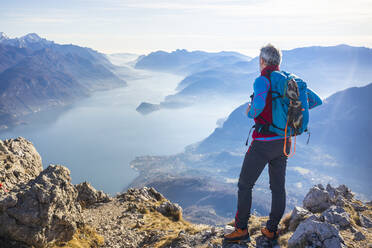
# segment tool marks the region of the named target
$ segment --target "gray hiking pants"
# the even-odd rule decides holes
[[[235,220],[235,226],[238,228],[245,229],[249,220],[252,202],[252,190],[255,183],[259,177],[267,163],[269,163],[269,169],[270,187],[272,194],[271,212],[266,227],[271,231],[276,231],[281,218],[283,216],[286,204],[285,179],[287,159],[283,152],[284,139],[269,141],[262,141],[254,140],[251,144],[245,156],[240,175],[238,185],[238,205]],[[290,148],[290,143],[287,141],[287,155]]]

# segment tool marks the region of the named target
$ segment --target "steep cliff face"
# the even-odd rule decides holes
[[[31,143],[23,138],[0,141],[0,235],[0,247],[247,247],[235,244],[224,243],[222,238],[224,233],[232,229],[233,223],[228,224],[225,228],[206,225],[198,225],[185,221],[182,217],[182,208],[168,200],[152,187],[133,188],[112,198],[101,191],[97,191],[87,182],[76,185],[71,184],[70,173],[66,167],[59,165],[51,165],[42,171],[41,158]],[[372,203],[363,203],[355,199],[353,193],[344,185],[337,187],[317,185],[310,189],[304,200],[302,207],[296,207],[284,217],[281,223],[281,235],[276,246],[289,247],[369,247],[372,242]],[[268,217],[258,217],[253,215],[249,222],[249,231],[251,235],[251,242],[248,247],[272,247],[273,243],[263,237],[259,230],[265,223]]]

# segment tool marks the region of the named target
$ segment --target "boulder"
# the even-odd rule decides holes
[[[160,206],[156,208],[157,211],[161,213],[165,216],[173,218],[176,221],[180,220],[182,217],[182,209],[178,204],[169,202],[170,201],[164,201]]]
[[[0,140],[0,182],[6,190],[10,190],[16,187],[20,187],[25,184],[30,180],[38,176],[43,169],[42,165],[42,161],[40,156],[31,142],[21,137],[14,139]],[[2,190],[0,190],[1,195]]]
[[[82,223],[81,214],[81,208],[76,199],[78,194],[76,189],[71,183],[70,173],[67,168],[59,165],[51,165],[42,172],[34,179],[29,181],[23,188],[17,189],[13,189],[7,194],[0,195],[0,237],[22,242],[28,245],[36,247],[44,247],[48,243],[56,241],[67,241],[71,239],[76,230],[78,225]]]
[[[331,224],[334,224],[340,227],[341,228],[345,228],[351,226],[350,220],[350,216],[343,208],[336,206],[331,206],[331,207],[322,213],[321,218],[325,221]]]
[[[134,201],[139,202],[154,201],[152,202],[160,201],[165,199],[163,195],[157,191],[152,187],[145,187],[141,188],[130,188],[124,193],[118,196],[120,198],[124,200],[125,201]]]
[[[329,223],[324,222],[320,222],[316,220],[315,216],[310,217],[301,223],[288,241],[288,247],[291,248],[309,247],[334,248],[338,248],[345,247],[343,239],[336,227]]]
[[[313,215],[312,213],[305,209],[297,206],[293,209],[290,219],[289,226],[289,230],[291,231],[295,231],[295,230],[299,224],[301,222],[312,215]]]
[[[84,182],[74,186],[77,188],[78,195],[77,199],[84,207],[91,205],[95,203],[105,202],[109,202],[110,201],[110,197],[102,191],[97,191],[91,184],[87,182]]]
[[[329,193],[321,186],[317,185],[317,186],[312,187],[305,197],[303,201],[303,204],[304,208],[308,209],[310,212],[315,213],[321,212],[325,210],[331,206],[331,201]]]

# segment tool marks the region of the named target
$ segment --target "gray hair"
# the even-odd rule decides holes
[[[281,61],[282,54],[279,48],[274,47],[273,45],[269,43],[269,44],[265,46],[260,49],[260,56],[267,65],[280,65]]]

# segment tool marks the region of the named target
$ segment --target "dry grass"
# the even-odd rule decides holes
[[[102,246],[104,243],[104,239],[102,236],[98,235],[96,231],[92,228],[88,226],[84,226],[83,228],[78,229],[71,240],[67,242],[58,242],[47,247],[54,248],[94,248]]]
[[[281,233],[287,233],[289,229],[289,226],[291,218],[292,212],[287,213],[283,218],[282,218],[280,222],[281,228]]]
[[[190,234],[195,234],[203,230],[207,229],[207,227],[202,225],[198,225],[192,224],[182,219],[182,213],[180,213],[176,216],[171,216],[167,217],[156,211],[149,211],[145,207],[146,211],[142,211],[141,212],[142,208],[140,208],[140,212],[144,214],[143,220],[145,224],[139,227],[138,230],[139,232],[143,231],[144,232],[156,232],[160,230],[167,232],[169,234],[160,238],[155,244],[151,244],[151,247],[158,248],[169,246],[172,242],[172,241],[178,237],[179,232],[183,231]],[[163,202],[157,202],[156,205],[159,205]]]
[[[344,208],[350,215],[351,219],[351,223],[353,227],[357,230],[361,232],[365,235],[366,239],[362,241],[354,241],[354,234],[349,229],[339,231],[344,239],[346,246],[351,248],[368,247],[372,242],[372,228],[362,228],[361,225],[360,219],[358,214],[351,205],[347,204],[346,204]],[[368,206],[369,210],[362,211],[362,214],[370,218],[372,218],[372,207]],[[361,201],[356,200],[351,201],[358,204],[362,205]]]
[[[293,232],[287,232],[287,233],[280,235],[278,239],[278,244],[279,242],[280,247],[287,247],[288,243],[288,241],[293,234]]]
[[[262,225],[262,221],[263,222],[261,218],[253,215],[250,218],[248,223],[249,231],[250,236],[252,236],[257,233],[261,229]]]
[[[345,204],[344,208],[346,212],[348,212],[350,216],[350,221],[352,225],[352,226],[357,227],[357,226],[361,226],[360,219],[358,214],[351,205],[347,204]]]

